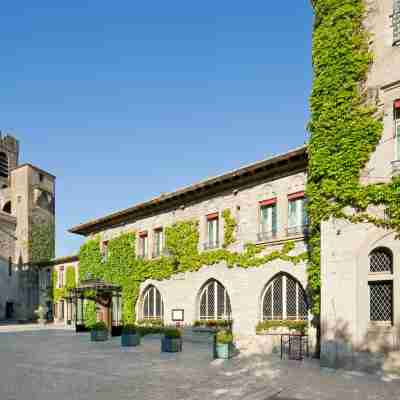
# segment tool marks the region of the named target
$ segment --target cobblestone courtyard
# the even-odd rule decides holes
[[[0,326],[0,400],[56,400],[109,399],[116,400],[133,399],[156,400],[239,399],[254,400],[335,399],[339,400],[356,399],[400,399],[400,381],[388,377],[382,378],[347,372],[320,371],[317,363],[312,361],[302,364],[297,362],[281,361],[273,357],[269,358],[243,354],[230,361],[211,360],[210,344],[186,342],[182,354],[160,354],[159,337],[147,337],[141,347],[121,349],[118,337],[106,343],[90,343],[87,334],[76,334],[71,331],[59,329],[38,330],[28,326]]]

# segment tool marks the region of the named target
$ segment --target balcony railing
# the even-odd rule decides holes
[[[262,231],[257,234],[257,241],[259,242],[263,242],[271,240],[276,239],[277,235],[277,231],[275,230],[271,231]]]
[[[210,250],[219,248],[219,242],[217,241],[213,242],[208,242],[204,243],[203,247],[205,251],[206,250]]]
[[[289,227],[286,229],[286,233],[288,237],[293,236],[307,236],[308,232],[308,225],[300,225],[302,226],[297,226]]]
[[[392,168],[392,174],[395,178],[396,177],[400,175],[400,160],[396,160],[391,162]]]
[[[152,258],[158,258],[162,256],[164,256],[166,257],[171,255],[167,248],[160,249],[156,248],[157,249],[153,249],[152,256]]]

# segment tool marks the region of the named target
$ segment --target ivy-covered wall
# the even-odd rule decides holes
[[[382,117],[373,105],[368,104],[366,96],[366,82],[370,66],[374,58],[369,47],[370,36],[363,24],[366,14],[365,4],[363,0],[313,0],[315,18],[313,40],[313,51],[314,83],[310,101],[311,119],[309,124],[310,140],[308,149],[309,157],[308,184],[307,182],[308,211],[311,223],[309,244],[310,246],[309,283],[313,296],[313,311],[317,316],[320,312],[320,304],[321,222],[332,218],[344,219],[354,223],[368,222],[376,226],[394,230],[400,235],[400,210],[398,203],[400,192],[400,178],[393,178],[391,183],[362,185],[360,181],[360,175],[377,146],[383,131]],[[381,218],[369,213],[368,205],[380,206],[386,210],[387,218]]]
[[[55,257],[55,226],[54,221],[43,222],[41,221],[32,221],[29,244],[30,254],[31,261],[34,263],[46,261],[49,261]]]
[[[225,210],[223,214],[226,229],[224,233],[225,241],[221,249],[199,252],[199,232],[198,221],[186,221],[178,222],[165,229],[165,244],[169,257],[163,256],[157,259],[147,260],[135,257],[136,237],[135,233],[124,233],[108,242],[108,253],[106,259],[102,260],[100,248],[100,237],[89,240],[81,247],[79,256],[80,262],[80,281],[92,276],[122,286],[122,318],[124,322],[134,322],[136,318],[135,311],[135,305],[138,299],[140,285],[148,279],[161,280],[168,279],[176,274],[188,271],[197,271],[203,267],[225,262],[229,268],[238,267],[242,268],[259,267],[277,259],[281,259],[296,264],[307,259],[307,254],[291,255],[295,247],[294,242],[288,242],[279,250],[273,251],[266,255],[261,254],[266,247],[247,244],[244,253],[235,252],[228,249],[229,245],[235,242],[235,234],[236,222],[232,216],[230,210]],[[94,318],[93,311],[90,318]]]

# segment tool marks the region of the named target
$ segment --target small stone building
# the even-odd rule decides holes
[[[19,320],[24,321],[34,319],[36,310],[39,304],[40,291],[38,284],[38,269],[35,264],[39,261],[53,258],[55,250],[54,237],[55,211],[55,177],[47,172],[30,164],[19,164],[19,143],[15,138],[9,135],[3,136],[0,132],[0,320]]]

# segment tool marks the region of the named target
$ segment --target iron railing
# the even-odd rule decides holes
[[[277,235],[277,231],[275,230],[271,231],[262,231],[257,234],[257,240],[258,242],[262,242],[270,240],[276,239]]]
[[[210,250],[219,248],[219,241],[214,241],[212,242],[208,242],[204,243],[203,247],[205,251],[206,250]]]
[[[288,237],[293,236],[307,236],[308,234],[308,225],[302,225],[298,226],[289,227],[286,229],[286,233]]]

